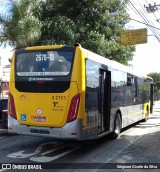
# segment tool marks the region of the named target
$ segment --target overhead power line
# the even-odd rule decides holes
[[[159,42],[160,42],[160,35],[158,31],[159,30],[160,30],[159,28],[155,27],[152,21],[151,21],[146,17],[147,15],[146,11],[142,11],[144,8],[139,2],[138,0],[139,5],[138,3],[138,5],[141,6],[142,10],[138,10],[137,7],[137,3],[136,5],[132,0],[132,2],[129,0],[129,6],[137,15],[141,17],[144,22],[140,22],[140,21],[133,19],[131,20],[133,20],[140,23],[145,24],[152,32]]]
[[[157,30],[157,27],[155,27],[152,21],[153,20],[149,20],[148,16],[147,18],[148,15],[145,9],[144,10],[144,6],[138,1],[140,0],[137,0],[137,1],[140,6],[142,10],[140,10],[140,11],[143,16],[148,22],[150,25],[154,26],[153,28],[152,26],[152,33],[156,33],[154,34],[159,37],[158,38],[159,40],[160,34]],[[155,13],[153,11],[154,16],[156,17]],[[147,1],[146,2],[147,4]],[[158,29],[159,29],[159,28],[158,27]],[[150,30],[151,30],[151,29],[150,28]]]
[[[132,18],[129,19],[132,20],[145,25],[156,29],[160,30],[160,28],[154,26],[146,23],[144,22],[142,22]]]

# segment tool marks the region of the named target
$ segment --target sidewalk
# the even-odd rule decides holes
[[[158,163],[160,168],[160,163],[159,165],[160,159],[160,124],[155,126],[149,131],[149,133],[144,135],[126,149],[121,153],[116,158],[111,160],[110,163],[132,163],[130,164],[135,163],[146,164],[151,163],[149,164]]]

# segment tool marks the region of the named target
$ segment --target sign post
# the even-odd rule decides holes
[[[144,29],[140,29],[132,30],[122,31],[121,34],[120,41],[122,45],[131,45],[140,44],[147,43],[147,30],[145,27]]]

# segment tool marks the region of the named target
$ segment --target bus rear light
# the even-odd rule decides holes
[[[69,122],[74,121],[77,117],[79,105],[80,99],[80,94],[77,94],[77,95],[73,97],[71,102],[68,115],[67,122]]]
[[[11,93],[9,93],[9,110],[10,116],[14,118],[15,119],[17,119],[16,111],[15,106],[14,99]]]

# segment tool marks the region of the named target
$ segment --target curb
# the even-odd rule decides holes
[[[0,136],[5,135],[9,134],[8,133],[8,129],[0,129]]]

